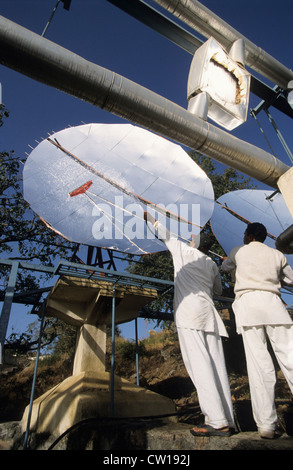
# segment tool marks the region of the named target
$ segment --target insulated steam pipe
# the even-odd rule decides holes
[[[293,71],[282,64],[259,47],[245,37],[206,7],[196,0],[155,0],[156,3],[164,8],[186,24],[193,28],[204,36],[208,38],[212,35],[227,51],[237,39],[243,39],[245,44],[245,64],[284,89],[287,89],[289,81],[293,79]]]
[[[115,73],[88,61],[68,50],[0,16],[0,63],[32,78],[92,104],[129,121],[198,151],[216,160],[272,187],[277,189],[277,181],[281,175],[285,173],[289,167],[269,153],[237,138],[197,117],[178,105],[135,83]]]
[[[276,244],[275,244],[277,249],[285,254],[293,254],[293,225],[292,223],[285,231],[280,234],[276,240]]]

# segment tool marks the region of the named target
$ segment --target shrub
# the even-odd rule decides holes
[[[123,359],[126,360],[135,360],[136,350],[136,342],[134,341],[124,341],[126,342],[121,342],[117,343],[116,349],[118,354],[120,354]],[[138,342],[138,353],[140,357],[141,357],[146,354],[146,349],[144,343],[140,342],[139,344]]]

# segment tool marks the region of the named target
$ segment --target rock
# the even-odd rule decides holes
[[[0,450],[11,450],[13,447],[14,439],[21,434],[21,430],[20,423],[17,421],[12,421],[10,422],[4,423],[0,423]]]

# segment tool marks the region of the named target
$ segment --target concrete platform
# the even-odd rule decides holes
[[[102,420],[98,422],[82,423],[71,432],[59,438],[45,434],[32,434],[30,438],[30,450],[79,450],[106,451],[108,456],[110,451],[124,451],[122,455],[133,455],[137,452],[144,451],[150,452],[155,451],[162,453],[164,451],[187,452],[191,453],[202,450],[231,451],[271,450],[278,451],[293,450],[293,437],[285,434],[274,440],[268,440],[260,438],[257,432],[241,432],[230,437],[195,437],[190,434],[191,425],[179,423],[166,423],[163,419],[141,420],[125,420]],[[20,423],[1,423],[0,428],[0,436],[1,450],[22,450],[24,436],[21,430]]]
[[[293,450],[293,438],[285,434],[276,439],[270,440],[260,438],[257,432],[242,432],[235,434],[230,437],[195,437],[190,434],[190,429],[192,426],[184,424],[170,424],[159,428],[155,428],[148,431],[148,443],[149,449],[156,450],[244,450]]]
[[[79,423],[89,420],[99,424],[99,420],[103,423],[111,422],[111,398],[110,394],[111,376],[109,372],[95,371],[88,371],[69,377],[39,397],[35,399],[33,403],[29,429],[35,433],[59,436]],[[113,387],[114,401],[114,409],[112,414],[117,420],[133,419],[146,416],[170,415],[174,422],[175,405],[171,399],[136,385],[120,377],[115,374]],[[26,432],[29,409],[29,404],[25,410],[21,423],[23,432]]]

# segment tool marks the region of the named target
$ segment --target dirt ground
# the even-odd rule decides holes
[[[178,342],[177,340],[168,341],[165,340],[150,348],[147,343],[139,359],[139,385],[168,397],[174,401],[178,413],[182,415],[181,420],[188,422],[189,417],[201,419],[196,392],[183,363]],[[9,364],[2,365],[0,371],[0,423],[21,420],[25,407],[29,404],[34,370],[34,364],[27,357],[22,357]],[[249,387],[242,355],[238,352],[238,358],[235,365],[235,359],[227,363],[232,396],[236,413],[236,420],[241,431],[252,431],[254,425],[251,413]],[[72,374],[72,361],[65,355],[52,365],[40,364],[38,368],[35,392],[35,398],[39,396]],[[292,418],[293,401],[291,392],[280,370],[277,371],[276,400],[280,417],[280,426],[284,427],[284,416],[289,414]],[[115,373],[131,382],[136,383],[136,370],[135,357],[124,357],[123,348],[117,348],[115,355]],[[110,356],[108,353],[107,365],[108,371],[110,366]],[[237,349],[232,343],[233,351]],[[110,342],[108,348],[109,352],[111,348]]]

